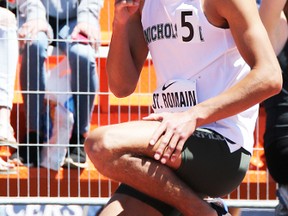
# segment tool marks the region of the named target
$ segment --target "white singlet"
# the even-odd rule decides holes
[[[182,79],[196,82],[197,96],[198,104],[219,94],[229,88],[242,79],[250,72],[250,68],[243,59],[239,53],[229,29],[224,29],[216,27],[210,24],[204,15],[202,7],[201,0],[146,0],[142,12],[142,22],[145,38],[148,44],[155,68],[158,88],[169,80]],[[253,133],[258,114],[258,104],[236,115],[202,126],[204,128],[209,128],[216,131],[237,144],[228,144],[231,152],[232,152],[242,147],[252,153],[254,141]]]

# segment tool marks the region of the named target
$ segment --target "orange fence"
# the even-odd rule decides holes
[[[15,197],[22,198],[31,197],[48,198],[52,197],[77,198],[106,198],[110,197],[118,185],[118,182],[114,182],[99,174],[90,162],[88,168],[84,169],[85,170],[61,168],[59,172],[39,167],[34,168],[20,167],[17,173],[13,174],[0,174],[0,197],[4,197],[8,198]],[[97,57],[98,73],[100,81],[100,90],[97,94],[95,102],[95,106],[91,123],[91,130],[99,126],[127,121],[140,119],[150,113],[151,93],[155,88],[156,81],[153,63],[150,59],[147,59],[138,85],[133,95],[123,99],[118,99],[110,93],[108,86],[105,67],[107,51],[111,35],[114,5],[114,0],[107,0],[101,14],[101,20],[102,36],[103,42]],[[248,206],[250,202],[254,205],[266,205],[269,207],[274,206],[276,199],[275,192],[277,185],[270,177],[265,165],[265,160],[263,156],[263,135],[265,127],[265,111],[261,106],[259,119],[255,132],[255,148],[250,168],[243,182],[235,191],[225,198],[229,201],[230,206],[238,206],[237,203],[243,207]],[[12,123],[16,133],[17,140],[21,140],[25,132],[25,121],[22,96],[19,84],[19,72],[18,70],[15,88],[15,94],[13,111],[12,116]],[[55,67],[61,58],[61,56],[52,56],[47,59],[47,68]],[[2,157],[7,157],[11,153],[11,149],[7,152],[6,148],[2,147],[0,152]],[[262,202],[262,204],[255,204],[254,201]],[[241,201],[245,201],[244,205]],[[264,202],[268,200],[268,204]]]

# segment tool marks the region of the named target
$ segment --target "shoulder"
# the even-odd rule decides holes
[[[254,13],[258,13],[256,2],[255,0],[202,0],[204,12],[207,18],[211,23],[212,24],[219,27],[229,27],[231,23],[235,21],[236,20],[240,20],[245,17],[247,18],[248,17]]]

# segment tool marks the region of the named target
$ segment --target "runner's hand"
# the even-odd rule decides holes
[[[120,23],[121,24],[125,24],[131,16],[137,12],[139,8],[140,2],[140,0],[115,0],[115,5],[114,18],[114,22]]]
[[[169,160],[175,162],[178,157],[180,157],[183,147],[186,141],[193,133],[196,128],[196,120],[187,112],[183,112],[179,113],[163,113],[155,114],[155,113],[143,118],[145,120],[151,120],[160,121],[161,123],[157,130],[154,133],[150,141],[150,145],[154,145],[158,142],[160,142],[159,146],[156,151],[154,157],[155,160],[160,160],[164,164]]]

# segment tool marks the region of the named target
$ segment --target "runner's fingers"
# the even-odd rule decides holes
[[[151,145],[155,145],[163,134],[165,133],[166,127],[163,123],[161,124],[160,125],[153,134],[149,143]]]
[[[174,152],[176,147],[177,147],[178,139],[179,141],[179,136],[177,134],[173,134],[172,138],[170,139],[169,144],[167,142],[163,155],[161,159],[161,163],[165,164],[169,159],[170,161],[170,159]]]
[[[160,155],[161,159],[161,163],[165,164],[170,158],[172,153],[173,153],[178,141],[178,137],[176,132],[175,134],[175,129],[169,127],[169,124],[167,125],[163,123],[164,124],[162,124],[165,129],[165,135],[164,133],[160,142],[160,146],[159,147],[156,151],[157,153],[157,159]],[[158,150],[160,148],[159,152]],[[160,151],[161,150],[161,153]]]
[[[161,160],[161,158],[162,158],[165,151],[166,151],[167,147],[169,144],[171,137],[173,134],[174,133],[170,130],[166,131],[166,133],[165,130],[166,130],[166,125],[165,127],[162,123],[159,127],[159,129],[160,127],[162,132],[158,139],[158,141],[160,137],[164,132],[165,132],[160,141],[160,143],[157,149],[156,150],[154,157],[157,160]]]
[[[164,118],[163,117],[154,113],[151,114],[147,116],[143,117],[143,120],[151,120],[160,121]]]
[[[179,159],[180,154],[181,155],[184,145],[186,141],[185,139],[181,139],[179,140],[174,152],[173,153],[171,157],[171,161],[174,162],[175,162],[178,157]]]
[[[135,0],[118,0],[117,3],[120,3],[124,5],[133,5],[139,3],[139,1]]]
[[[140,1],[138,0],[118,0],[120,1],[116,1],[115,6],[116,6],[120,9],[129,7],[138,6]]]
[[[131,1],[127,0],[117,0],[115,3],[116,6],[127,7],[128,3],[131,4]]]
[[[166,163],[168,159],[169,160],[172,160],[170,161],[175,162],[178,157],[180,157],[181,154],[185,143],[188,137],[186,133],[184,132],[179,128],[174,130],[173,129],[173,133],[169,142],[169,145],[166,145],[167,147],[164,152],[161,161],[162,163]]]
[[[162,142],[161,142],[156,151],[154,155],[154,159],[156,160],[160,160],[161,159],[164,152],[167,146],[167,145]]]

